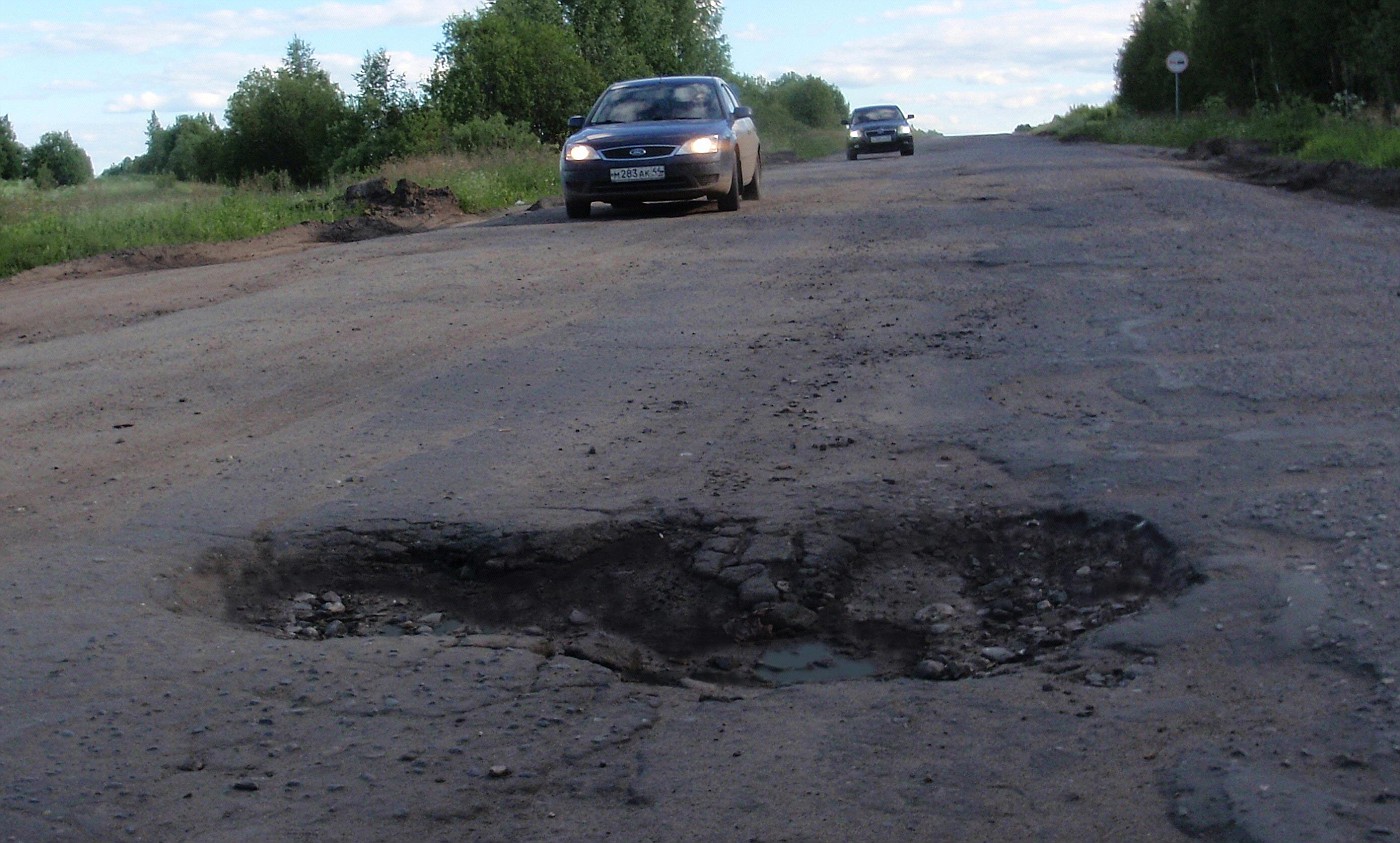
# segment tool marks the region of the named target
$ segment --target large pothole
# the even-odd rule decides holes
[[[279,636],[308,640],[375,635],[449,635],[469,645],[513,644],[595,660],[638,680],[673,682],[689,678],[732,683],[776,683],[896,675],[951,680],[1062,660],[1067,646],[1083,633],[1139,611],[1152,597],[1177,593],[1198,577],[1153,524],[1130,515],[1097,516],[1076,511],[1034,514],[885,519],[864,514],[804,527],[690,515],[617,521],[557,532],[509,532],[472,525],[395,521],[263,539],[259,559],[236,567],[228,585],[234,617]]]

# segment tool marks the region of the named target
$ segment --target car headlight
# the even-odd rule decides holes
[[[599,153],[592,147],[587,144],[581,143],[574,143],[567,146],[564,153],[565,159],[571,162],[581,162],[600,158]]]
[[[899,135],[912,135],[912,127],[906,124],[898,127],[897,131]]]
[[[719,135],[710,135],[691,139],[681,145],[678,151],[681,154],[692,154],[705,155],[717,153],[721,148]]]
[[[849,139],[859,139],[862,134],[860,130],[852,129],[849,132]]]

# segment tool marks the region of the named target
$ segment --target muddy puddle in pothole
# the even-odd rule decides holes
[[[563,531],[513,531],[439,522],[384,521],[319,532],[265,537],[252,557],[211,552],[226,575],[231,617],[273,635],[313,642],[354,636],[435,635],[468,645],[513,645],[589,659],[635,680],[670,683],[689,678],[721,683],[770,685],[900,676],[953,680],[1062,661],[1071,643],[1084,633],[1140,611],[1153,599],[1179,593],[1199,577],[1156,527],[1135,515],[1043,512],[887,519],[870,513],[797,525],[689,514],[600,523]]]

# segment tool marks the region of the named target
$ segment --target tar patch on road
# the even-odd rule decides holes
[[[1084,633],[1140,611],[1152,598],[1180,592],[1200,578],[1158,528],[1136,516],[1044,511],[1031,514],[886,519],[867,513],[801,526],[687,515],[608,522],[556,532],[512,532],[478,525],[392,521],[260,539],[253,554],[213,551],[205,567],[221,570],[230,618],[280,637],[318,641],[350,636],[449,635],[466,646],[505,642],[596,661],[634,680],[671,683],[694,679],[733,684],[770,684],[874,676],[953,680],[1063,661],[1069,644]]]

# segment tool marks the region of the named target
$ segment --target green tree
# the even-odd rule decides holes
[[[568,115],[583,111],[607,82],[636,77],[688,74],[726,75],[731,72],[728,46],[721,32],[722,4],[719,0],[494,0],[482,10],[450,19],[444,27],[444,41],[438,45],[437,67],[428,85],[428,99],[454,125],[499,114],[511,122],[527,125],[541,140],[560,140]]]
[[[565,19],[576,34],[585,58],[603,79],[610,81],[635,77],[686,74],[727,75],[732,72],[727,42],[721,33],[722,3],[709,0],[559,0]]]
[[[213,116],[208,114],[180,115],[170,127],[163,127],[154,111],[147,123],[148,150],[133,162],[131,171],[144,174],[170,174],[181,180],[215,181],[219,171],[219,149],[222,138]]]
[[[1175,50],[1191,51],[1192,0],[1144,0],[1141,10],[1134,19],[1130,36],[1120,50],[1115,70],[1117,81],[1119,102],[1129,108],[1144,112],[1168,111],[1175,107],[1176,83],[1165,64],[1167,56]],[[1188,97],[1194,91],[1188,84],[1184,91],[1187,106],[1194,101]]]
[[[542,140],[561,140],[568,116],[583,110],[602,86],[601,79],[581,55],[575,33],[565,25],[557,0],[498,0],[479,12],[451,18],[444,26],[445,41],[438,46],[437,64],[428,84],[429,98],[452,125],[497,114],[528,127]]]
[[[213,181],[218,177],[222,133],[211,114],[179,115],[174,124],[168,131],[173,140],[166,158],[164,171],[172,174],[178,179],[188,181],[194,180]]]
[[[0,180],[15,180],[23,177],[24,163],[27,152],[24,146],[19,143],[8,115],[0,116]]]
[[[1400,0],[1378,0],[1373,9],[1359,19],[1351,34],[1360,54],[1358,73],[1369,81],[1371,99],[1386,105],[1385,113],[1391,114],[1395,105],[1400,101]]]
[[[50,182],[59,186],[80,185],[93,179],[93,169],[90,158],[74,141],[67,131],[61,133],[51,132],[44,134],[36,145],[28,151],[24,164],[25,175],[39,183]]]
[[[173,133],[162,126],[157,114],[153,111],[147,123],[146,133],[147,139],[147,151],[135,161],[136,171],[145,174],[165,172],[166,163],[175,140]]]
[[[297,184],[305,185],[324,182],[338,153],[333,143],[340,124],[352,114],[341,92],[317,62],[309,45],[294,37],[281,66],[275,72],[264,68],[252,71],[239,84],[229,101],[225,117],[227,125],[222,173],[232,180],[261,173],[284,172]]]
[[[671,37],[678,60],[678,72],[725,76],[733,73],[728,43],[722,33],[723,0],[663,0],[671,9]]]
[[[771,85],[771,94],[791,116],[806,126],[814,128],[834,126],[850,114],[850,107],[839,89],[819,77],[805,76],[790,72],[780,77]]]
[[[412,115],[421,106],[403,75],[393,70],[387,52],[382,48],[375,52],[366,54],[355,77],[359,93],[352,98],[350,119],[342,122],[339,140],[341,150],[333,168],[338,171],[353,171],[372,167],[393,157],[405,154],[414,144]]]

